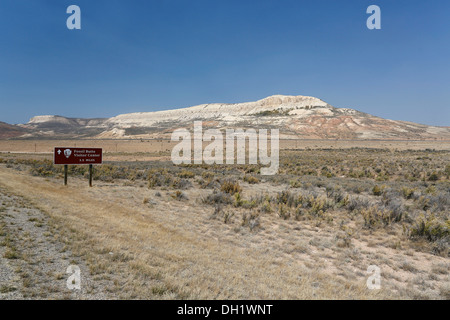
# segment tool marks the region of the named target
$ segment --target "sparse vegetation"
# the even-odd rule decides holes
[[[221,191],[229,194],[233,195],[242,191],[242,189],[238,182],[233,181],[229,180],[225,180],[222,184],[221,187]]]
[[[278,109],[269,110],[263,111],[255,114],[253,115],[259,117],[274,116],[284,116],[288,115],[290,110],[283,110],[280,108]]]
[[[18,259],[21,257],[15,248],[10,248],[3,254],[4,258],[9,259]]]
[[[17,288],[11,286],[5,285],[2,284],[0,287],[0,293],[5,294],[11,292],[13,292],[17,290]]]
[[[445,239],[450,245],[450,221],[447,216],[447,220],[440,219],[433,214],[423,214],[419,216],[413,224],[411,228],[410,236],[413,238],[421,237],[425,238],[430,241],[436,241],[441,239]]]
[[[2,166],[12,172],[31,173],[35,178],[31,183],[35,187],[37,182],[44,184],[47,190],[55,190],[65,201],[64,207],[47,197],[47,191],[35,190],[27,195],[58,218],[63,227],[58,234],[42,230],[48,239],[63,239],[67,250],[78,251],[95,279],[112,279],[111,293],[133,298],[209,298],[212,290],[225,298],[247,297],[248,292],[254,292],[251,298],[265,298],[263,289],[254,286],[252,270],[259,270],[268,275],[264,283],[274,297],[298,298],[302,282],[297,280],[299,276],[322,297],[336,297],[336,292],[344,292],[342,296],[354,297],[411,298],[426,295],[432,298],[445,298],[449,291],[442,284],[448,274],[449,241],[450,183],[449,153],[444,151],[396,151],[380,149],[312,150],[282,151],[279,175],[261,177],[258,165],[190,165],[174,166],[169,162],[111,162],[95,168],[95,177],[100,187],[90,189],[92,197],[71,188],[70,194],[59,187],[63,169],[46,160],[20,159],[5,155]],[[30,256],[23,254],[8,232],[8,226],[0,220],[0,257],[13,263],[29,261]],[[364,286],[367,266],[374,263],[381,266],[386,280],[387,291],[369,294]],[[19,181],[3,178],[2,183],[18,193],[25,193],[29,188],[20,175],[10,174]],[[70,166],[71,183],[76,187],[86,176],[86,167]],[[46,223],[42,218],[31,216],[23,220],[36,227],[45,229]],[[37,285],[24,271],[22,284],[30,291]],[[92,206],[81,213],[75,209],[84,198]],[[0,216],[14,213],[0,202]],[[51,275],[52,279],[64,281],[64,270]],[[282,266],[283,274],[277,278],[269,276]],[[282,292],[275,289],[280,283],[288,289]],[[213,279],[207,278],[212,269],[218,275]],[[127,269],[128,279],[117,277]],[[229,261],[227,272],[223,271],[224,261]],[[409,281],[416,287],[406,289]],[[231,286],[237,278],[240,284]],[[94,252],[84,249],[96,247]]]
[[[244,175],[243,180],[248,183],[251,184],[256,184],[260,182],[261,181],[257,178],[253,176],[249,175]]]

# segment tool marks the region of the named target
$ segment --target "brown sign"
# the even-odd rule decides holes
[[[78,148],[58,147],[54,147],[54,164],[72,165],[93,164],[102,164],[102,148]]]

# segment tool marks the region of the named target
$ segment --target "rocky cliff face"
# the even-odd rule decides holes
[[[76,138],[146,138],[169,137],[173,130],[184,127],[191,128],[195,120],[202,120],[204,127],[222,128],[249,128],[262,129],[279,128],[281,137],[287,138],[322,139],[429,139],[437,140],[450,139],[450,127],[436,127],[401,121],[388,120],[347,108],[336,108],[317,98],[305,96],[291,96],[275,95],[253,102],[230,104],[205,104],[186,108],[164,111],[123,114],[109,119],[83,119],[67,118],[59,116],[38,116],[33,118],[26,124],[21,127],[29,131],[28,136]]]
[[[310,139],[450,139],[450,127],[435,127],[400,121],[387,120],[351,109],[345,108],[336,108],[317,98],[305,96],[289,96],[275,95],[258,101],[234,104],[207,104],[181,109],[155,112],[123,114],[109,119],[105,122],[110,127],[125,129],[123,134],[143,132],[136,128],[147,128],[149,135],[153,132],[182,127],[191,127],[194,120],[203,120],[210,127],[223,128],[227,127],[244,128],[279,128],[281,136],[288,137],[296,137]]]

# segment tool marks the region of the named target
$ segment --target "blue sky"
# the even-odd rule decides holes
[[[412,121],[426,124],[450,126],[450,0],[421,1],[405,0],[192,0],[157,0],[94,0],[0,0],[0,121],[11,123],[25,123],[34,115],[55,114],[71,117],[110,117],[121,113],[162,110],[215,102],[230,103],[252,101],[276,94],[316,96],[336,107],[347,107],[391,119]],[[81,8],[82,30],[68,30],[66,26],[66,7],[75,3]],[[372,4],[381,6],[382,30],[368,30],[366,8]]]

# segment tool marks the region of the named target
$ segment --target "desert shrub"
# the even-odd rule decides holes
[[[257,207],[258,205],[255,200],[243,200],[241,206],[246,209],[252,209]]]
[[[341,206],[345,206],[349,203],[349,198],[347,194],[339,187],[329,185],[326,188],[327,197],[331,199],[337,204]]]
[[[232,199],[231,195],[225,192],[214,190],[212,194],[209,195],[205,198],[203,200],[204,203],[213,204],[230,204],[233,202]]]
[[[389,179],[389,174],[386,172],[381,172],[376,178],[375,180],[378,181],[388,181]]]
[[[201,188],[206,189],[219,189],[220,187],[220,182],[218,179],[210,178],[206,178],[204,179],[200,179],[198,182]]]
[[[272,207],[269,201],[267,200],[260,206],[259,211],[259,212],[264,213],[271,213],[272,211]]]
[[[117,179],[125,179],[132,180],[139,179],[143,177],[144,173],[132,167],[123,166],[108,164],[104,164],[100,166],[95,166],[93,176],[93,180],[110,181]],[[88,166],[69,166],[69,173],[72,175],[86,175],[88,171]]]
[[[221,187],[221,191],[222,191],[229,194],[241,193],[242,189],[239,184],[240,183],[230,180],[226,180],[222,183]]]
[[[428,186],[425,190],[425,193],[428,194],[435,195],[437,191],[435,186],[433,185]]]
[[[49,177],[61,172],[63,172],[62,168],[64,167],[62,166],[54,166],[51,160],[30,160],[30,161],[26,163],[31,166],[30,171],[31,174],[35,176]],[[74,167],[73,166],[69,166],[69,170],[70,170]]]
[[[187,198],[186,194],[179,190],[176,191],[172,194],[171,195],[172,198],[180,201],[183,200],[188,200],[188,196]]]
[[[158,171],[152,169],[147,175],[149,183],[149,188],[160,187],[169,187],[175,189],[187,189],[193,186],[189,180],[177,177],[175,177],[170,173],[166,170],[162,170]]]
[[[375,185],[372,190],[373,194],[376,196],[381,196],[383,193],[386,187],[385,185],[379,186],[380,185]]]
[[[297,179],[298,180],[291,180],[289,183],[291,188],[301,188],[303,185],[302,181],[301,181]]]
[[[437,172],[435,171],[431,173],[428,179],[430,181],[437,181],[439,180],[439,176]]]
[[[325,166],[321,168],[320,174],[323,176],[324,176],[328,178],[334,177],[335,175],[331,170],[331,169],[326,166]]]
[[[3,257],[7,259],[15,260],[16,259],[20,259],[21,256],[19,252],[14,248],[10,248],[4,252]]]
[[[329,207],[328,202],[327,204],[326,198],[315,198],[311,197],[309,200],[310,205],[310,209],[309,211],[313,216],[317,216],[322,217],[325,212]]]
[[[423,210],[426,211],[430,210],[434,212],[450,212],[450,192],[446,192],[442,193],[439,193],[435,195],[428,195],[422,196],[417,200],[416,204],[418,208]]]
[[[346,206],[349,211],[352,212],[356,210],[360,210],[364,208],[368,208],[371,204],[371,203],[367,198],[357,197],[351,197],[348,202],[347,206]]]
[[[405,199],[409,199],[413,198],[414,194],[414,192],[417,190],[413,188],[403,187],[401,190],[402,194]]]
[[[250,212],[245,212],[243,215],[241,225],[245,227],[249,227],[250,231],[252,231],[259,227],[260,225],[260,220],[259,215],[257,212],[253,212],[249,213]]]
[[[426,196],[420,196],[418,200],[417,199],[417,204],[416,204],[418,208],[423,210],[426,211],[430,208],[430,203],[429,205],[430,199],[430,197]]]
[[[307,209],[308,213],[314,216],[322,216],[329,209],[334,207],[334,200],[329,199],[325,196],[320,196],[314,192],[304,192],[306,193],[299,194],[293,206]]]
[[[193,178],[195,177],[195,173],[191,171],[187,170],[182,170],[178,173],[178,177],[186,179]]]
[[[367,208],[361,209],[360,212],[363,217],[364,221],[364,226],[371,229],[381,226],[386,226],[392,224],[392,223],[401,221],[404,212],[396,207],[391,208],[375,206],[372,206]]]
[[[234,216],[234,212],[230,211],[225,211],[223,214],[223,220],[225,224],[226,224],[230,223],[232,219]]]
[[[413,201],[417,201],[422,195],[422,192],[418,190],[416,190],[412,193],[411,198]]]
[[[253,176],[249,175],[245,175],[243,179],[246,182],[250,184],[256,184],[260,182],[261,181],[257,178]]]
[[[267,194],[259,194],[257,195],[253,195],[250,197],[250,201],[256,203],[254,204],[259,205],[263,204],[266,200],[270,202],[271,199],[269,195]]]
[[[290,192],[286,190],[279,192],[276,196],[276,203],[278,204],[282,204],[286,205],[290,207],[294,206],[296,203],[296,199],[294,195]]]
[[[182,179],[178,178],[173,180],[171,186],[175,189],[180,189],[184,190],[188,189],[192,187],[192,183],[188,180],[186,179]]]
[[[340,231],[340,232],[336,234],[335,238],[336,246],[341,248],[350,247],[351,245],[351,240],[352,234],[350,231],[346,230],[347,231]]]
[[[393,222],[398,222],[402,220],[405,211],[401,201],[397,200],[393,200],[388,202],[385,206],[389,213],[389,224]]]
[[[168,173],[166,170],[158,171],[152,170],[147,175],[149,183],[149,188],[160,187],[160,186],[169,185],[172,179],[172,178]]]
[[[450,220],[446,219],[444,222],[442,219],[438,219],[434,214],[429,214],[425,215],[422,215],[417,218],[410,230],[410,238],[416,238],[421,237],[426,239],[429,241],[436,241],[440,239],[446,239],[448,243],[450,232]]]
[[[286,204],[280,203],[278,207],[278,216],[285,220],[289,219],[290,217],[290,208],[285,205]]]
[[[305,215],[306,211],[301,205],[299,205],[295,208],[294,215],[296,220],[299,220]]]
[[[401,199],[401,194],[395,190],[391,189],[386,189],[383,194],[382,198],[382,202],[385,208],[391,212],[391,218],[393,222],[397,222],[400,221],[403,215],[404,209]]]
[[[446,165],[444,172],[444,173],[446,176],[448,180],[450,177],[450,165],[448,165],[450,164]]]
[[[429,204],[434,211],[445,211],[450,212],[450,192],[446,192],[444,193],[440,193],[436,195],[428,197],[430,198]]]
[[[388,215],[385,209],[381,209],[377,206],[373,206],[371,207],[362,209],[360,212],[363,217],[364,221],[364,226],[368,228],[373,228],[377,227],[380,223],[382,221],[384,221],[386,216]]]
[[[359,185],[355,185],[350,191],[351,191],[356,194],[360,194],[365,191],[364,187]]]
[[[235,198],[234,202],[234,206],[237,207],[242,207],[246,209],[251,209],[257,207],[258,203],[256,198],[251,198],[253,199],[249,200],[242,199],[241,195],[239,192],[234,194],[234,198]]]
[[[337,205],[345,207],[348,205],[349,201],[349,195],[345,195],[337,204]]]
[[[440,238],[433,242],[433,246],[432,249],[433,253],[437,255],[441,255],[445,257],[448,257],[450,253],[449,249],[450,247],[450,237],[447,236],[445,237]]]
[[[214,177],[214,173],[210,171],[203,171],[201,175],[203,179],[213,179]]]
[[[214,204],[214,211],[212,215],[211,214],[211,218],[216,218],[221,215],[222,215],[223,211],[223,207],[221,203],[218,203]],[[204,198],[204,202],[206,201]]]
[[[237,193],[234,193],[234,205],[235,207],[239,207],[242,206],[243,201],[241,197],[241,195],[238,191]]]

